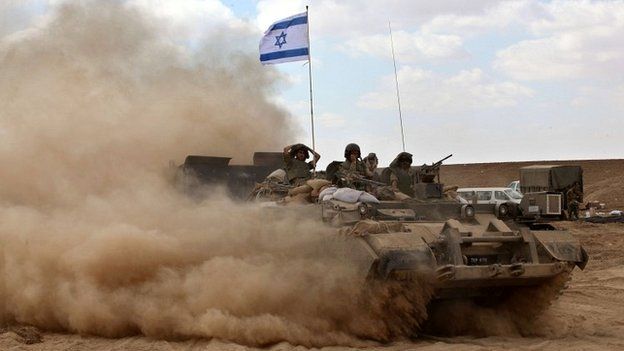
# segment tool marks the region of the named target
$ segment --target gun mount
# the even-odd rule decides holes
[[[431,183],[435,182],[436,178],[438,183],[440,183],[439,174],[440,167],[444,161],[448,159],[454,155],[450,154],[442,159],[430,165],[424,164],[418,168],[417,175],[417,182],[422,183]]]
[[[443,162],[454,155],[450,154],[442,159],[430,165],[425,164],[419,167],[415,167],[416,174],[414,188],[415,196],[421,199],[442,198],[443,196],[443,185],[440,181],[440,168]]]

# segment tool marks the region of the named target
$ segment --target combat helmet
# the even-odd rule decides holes
[[[391,162],[390,167],[391,168],[399,167],[401,161],[408,161],[411,166],[412,162],[412,154],[411,154],[407,152],[402,152],[397,155],[395,159]]]
[[[356,151],[358,154],[358,158],[360,157],[361,153],[360,148],[357,144],[353,143],[351,143],[346,146],[344,154],[345,159],[349,160],[349,155],[354,151]]]
[[[289,156],[292,158],[296,157],[298,151],[303,149],[305,152],[305,158],[306,160],[310,157],[308,149],[304,144],[299,143],[294,145],[290,148]]]
[[[398,157],[399,162],[404,161],[408,161],[411,165],[412,163],[412,154],[411,154],[407,152],[402,152],[398,155],[397,159]]]
[[[373,162],[378,162],[378,158],[377,158],[376,154],[371,152],[363,159],[363,161],[368,162],[375,161]]]

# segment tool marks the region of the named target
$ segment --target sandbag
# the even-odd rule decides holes
[[[285,197],[283,201],[285,204],[290,205],[306,204],[310,202],[309,199],[309,194],[307,193],[302,193],[294,195]]]
[[[344,202],[350,203],[354,203],[358,202],[358,200],[361,194],[365,192],[349,188],[340,188],[333,193],[333,198]]]
[[[320,192],[319,194],[319,198],[322,199],[326,199],[324,198],[328,196],[326,195],[331,195],[336,191],[339,189],[336,187],[328,187]]]
[[[281,183],[285,183],[286,179],[286,171],[282,169],[277,169],[267,176],[266,179],[270,180],[274,180],[279,182]]]
[[[288,192],[289,195],[294,196],[294,195],[310,193],[312,191],[312,187],[306,184],[290,189]]]
[[[396,199],[394,192],[390,186],[381,186],[373,188],[374,193],[372,194],[378,199],[384,201],[391,201]]]
[[[452,191],[457,191],[459,187],[460,186],[454,185],[450,185],[452,186],[444,186],[443,189],[443,193],[446,193]]]
[[[358,200],[359,202],[368,203],[378,203],[380,202],[376,197],[371,194],[367,192],[363,192],[359,197]]]
[[[311,193],[312,196],[315,197],[319,197],[320,193],[324,190],[330,187],[331,186],[331,182],[330,184],[326,185],[323,186],[318,189],[313,189]]]
[[[411,199],[411,197],[401,192],[394,192],[395,200],[401,201]]]
[[[322,197],[319,194],[319,199],[321,199],[323,201],[328,201],[333,199],[333,194],[327,194]]]
[[[317,179],[311,179],[306,181],[306,184],[313,188],[311,189],[318,192],[321,187],[331,184],[331,182],[325,179],[321,179],[315,178]]]
[[[454,200],[458,198],[457,189],[458,191],[458,186],[456,185],[452,186],[444,186],[443,191],[444,195],[449,199]]]

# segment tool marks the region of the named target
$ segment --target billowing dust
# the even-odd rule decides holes
[[[426,279],[363,287],[363,273],[352,263],[326,249],[333,231],[318,225],[315,212],[307,216],[286,216],[231,201],[218,190],[200,203],[177,192],[170,182],[169,160],[181,162],[186,154],[226,155],[245,163],[255,151],[277,150],[293,140],[294,131],[285,112],[270,102],[274,89],[275,70],[258,65],[256,53],[229,49],[228,43],[250,36],[244,29],[224,29],[204,43],[205,47],[192,53],[167,39],[160,23],[140,11],[118,4],[90,4],[63,6],[44,24],[0,40],[0,240],[0,322],[4,325],[30,325],[49,331],[64,331],[113,337],[141,334],[157,338],[216,338],[251,345],[269,345],[283,341],[306,346],[341,345],[361,346],[373,341],[389,341],[414,336],[426,316],[433,286]],[[435,313],[428,327],[438,332],[483,334],[483,330],[434,326],[438,317],[448,321],[448,313]],[[501,316],[469,325],[500,325]]]
[[[429,306],[429,320],[422,328],[424,333],[447,336],[471,335],[476,337],[499,336],[539,336],[558,337],[568,332],[568,326],[565,321],[556,317],[548,311],[550,306],[566,288],[570,277],[569,273],[565,272],[537,286],[515,288],[513,292],[505,293],[498,295],[493,292],[491,296],[480,298],[437,301]]]
[[[228,155],[246,162],[255,150],[275,150],[291,140],[293,132],[286,114],[270,102],[275,72],[258,64],[255,54],[229,51],[225,43],[248,34],[223,30],[222,37],[210,39],[197,58],[160,36],[159,24],[145,14],[119,4],[63,6],[47,24],[2,40],[0,47],[0,163],[2,167],[0,174],[0,317],[2,323],[31,325],[44,329],[116,337],[138,333],[159,338],[220,338],[250,345],[265,345],[283,341],[304,345],[361,345],[367,340],[387,340],[409,336],[426,315],[425,307],[431,292],[412,285],[409,295],[399,295],[393,286],[362,289],[362,274],[351,264],[317,249],[332,232],[318,225],[315,218],[276,216],[256,207],[234,203],[218,192],[199,204],[180,194],[169,183],[168,160],[181,161],[186,154]]]

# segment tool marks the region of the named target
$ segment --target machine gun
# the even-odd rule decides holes
[[[255,200],[265,201],[274,200],[285,197],[288,193],[294,186],[287,184],[281,183],[271,180],[266,180],[261,183],[256,183],[256,187],[252,191],[247,198],[248,201]]]
[[[443,162],[454,155],[451,154],[436,162],[431,165],[425,165],[420,166],[418,173],[418,181],[421,183],[434,183],[436,176],[438,179],[438,183],[440,182],[439,177],[439,169]]]
[[[346,174],[342,172],[336,172],[335,174],[339,179],[347,182],[348,183],[359,183],[368,185],[381,186],[386,186],[388,185],[384,183],[371,180],[354,173],[348,174]]]

